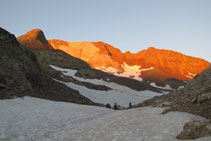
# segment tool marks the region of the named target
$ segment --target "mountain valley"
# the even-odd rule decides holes
[[[136,53],[127,52],[123,53],[117,48],[103,42],[68,42],[60,40],[47,40],[43,31],[39,29],[33,30],[17,38],[12,34],[2,28],[0,28],[0,118],[0,140],[16,140],[20,141],[35,140],[125,140],[144,140],[153,141],[162,140],[166,141],[171,140],[190,139],[198,141],[206,141],[211,140],[211,132],[210,128],[211,112],[211,90],[211,67],[209,62],[202,59],[189,56],[173,51],[151,47]],[[115,108],[115,102],[118,106]]]

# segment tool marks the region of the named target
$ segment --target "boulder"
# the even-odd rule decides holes
[[[208,121],[191,121],[193,122],[189,122],[184,125],[183,130],[176,138],[179,139],[196,139],[201,137],[210,136],[211,134],[211,123]]]

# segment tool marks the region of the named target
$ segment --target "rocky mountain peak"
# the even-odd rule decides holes
[[[39,40],[45,44],[47,44],[47,41],[43,32],[41,29],[36,29],[32,30],[26,33],[27,35],[28,36],[33,38]]]
[[[51,45],[50,45],[46,39],[44,34],[42,30],[40,29],[36,29],[32,30],[23,35],[19,36],[17,39],[21,45],[22,45],[27,48],[34,49],[52,49]]]
[[[152,47],[148,47],[148,49],[146,49],[152,51],[153,50],[157,50],[157,48],[150,46]]]

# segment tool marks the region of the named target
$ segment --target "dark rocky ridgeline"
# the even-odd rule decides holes
[[[14,98],[15,97],[30,96],[52,100],[59,101],[71,102],[84,104],[97,105],[87,98],[79,94],[79,92],[67,87],[63,84],[57,82],[53,80],[47,75],[43,71],[37,61],[36,56],[32,52],[20,45],[15,36],[11,34],[2,28],[0,28],[0,99]]]

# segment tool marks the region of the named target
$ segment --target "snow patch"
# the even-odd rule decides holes
[[[50,67],[58,71],[61,71],[64,75],[69,76],[74,76],[77,71],[78,70],[66,69],[62,68],[54,66],[55,65],[49,65]]]
[[[66,82],[58,81],[65,84],[69,87],[71,88],[79,91],[81,95],[82,95],[97,103],[107,104],[108,103],[112,105],[115,103],[116,103],[119,105],[126,107],[128,107],[130,102],[134,105],[135,105],[142,102],[155,96],[159,96],[164,94],[166,93],[159,93],[147,90],[143,91],[137,91],[129,88],[125,86],[120,85],[112,82],[108,82],[103,80],[95,79],[85,79],[74,76],[74,75],[76,72],[75,70],[59,68],[51,65],[51,67],[57,70],[62,72],[65,75],[73,77],[78,80],[81,81],[90,83],[98,85],[103,85],[113,89],[108,91],[103,91],[95,90],[87,88],[87,87],[72,83],[73,82]]]
[[[179,89],[183,89],[185,87],[183,86],[179,86],[178,90]]]
[[[165,85],[165,87],[158,86],[153,82],[149,84],[151,85],[151,86],[163,89],[170,90],[175,90],[173,89],[168,85],[170,84]]]
[[[187,71],[188,75],[183,75],[186,77],[190,78],[190,79],[194,78],[197,74],[189,73],[191,72]]]
[[[91,89],[85,88],[87,87],[82,86],[69,82],[70,83],[65,83],[67,86],[71,88],[79,91],[80,93],[81,94],[86,97],[97,103],[101,103],[106,104],[108,103],[112,105],[115,103],[124,107],[128,107],[130,101],[134,105],[135,105],[153,97],[163,95],[163,93],[158,93],[146,90],[145,91],[141,91],[139,92],[128,88],[123,86],[118,87],[114,87],[113,85],[113,89],[109,91],[99,91]],[[115,83],[112,84],[115,85]]]

